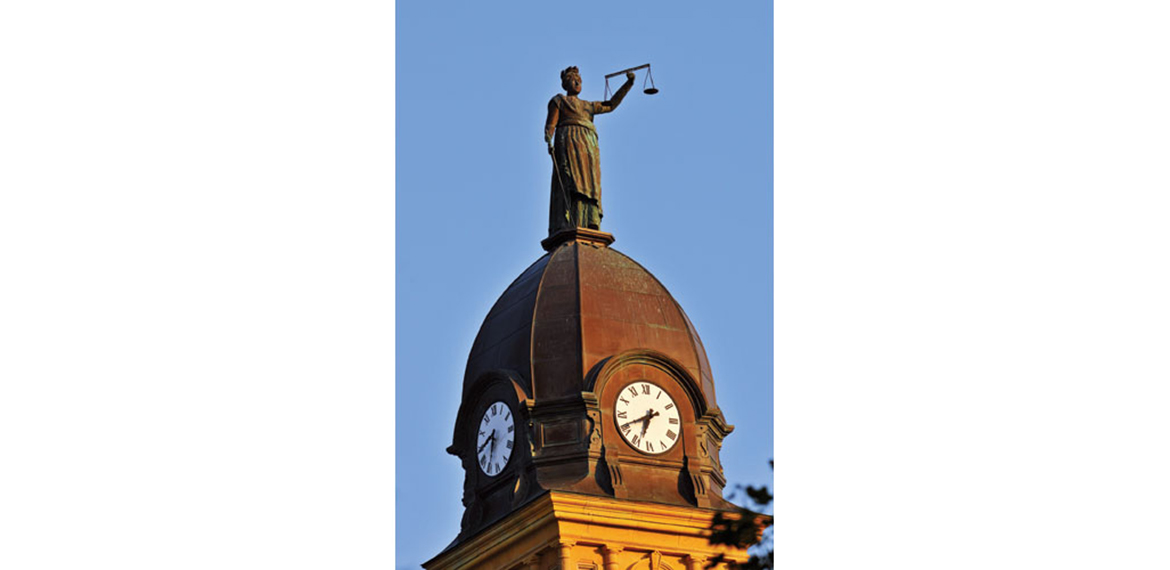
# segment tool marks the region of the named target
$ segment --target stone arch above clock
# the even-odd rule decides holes
[[[661,502],[685,502],[705,507],[723,505],[722,490],[725,482],[718,453],[724,439],[733,429],[724,419],[720,410],[705,399],[699,382],[680,364],[662,353],[645,349],[632,349],[605,359],[597,364],[586,377],[587,394],[596,400],[601,420],[605,466],[610,474],[608,490],[616,497],[649,499]],[[619,434],[620,419],[613,416],[617,412],[616,399],[627,386],[646,382],[663,390],[672,403],[678,403],[681,421],[678,444],[661,454],[647,454],[628,445]],[[671,490],[661,489],[661,477],[654,471],[662,471],[677,474],[677,486]]]

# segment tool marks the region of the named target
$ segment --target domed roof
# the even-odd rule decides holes
[[[678,303],[654,276],[631,258],[607,246],[612,238],[597,231],[608,239],[578,239],[545,246],[552,250],[527,268],[503,293],[485,318],[473,345],[464,377],[464,395],[483,374],[510,370],[521,381],[528,398],[541,400],[578,395],[587,388],[589,373],[615,354],[634,349],[654,351],[672,360],[688,372],[699,385],[709,406],[715,407],[715,389],[707,356],[696,330]]]

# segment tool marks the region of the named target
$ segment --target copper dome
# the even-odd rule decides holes
[[[609,357],[631,349],[653,351],[674,361],[697,381],[708,406],[715,407],[715,389],[707,356],[696,330],[678,303],[652,274],[629,257],[601,243],[580,240],[561,243],[530,266],[504,291],[484,320],[472,347],[464,378],[464,395],[483,374],[506,372],[518,380],[528,399],[551,399],[581,394],[591,373]]]

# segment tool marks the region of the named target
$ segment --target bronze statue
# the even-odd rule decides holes
[[[581,90],[581,77],[576,66],[564,69],[560,75],[566,95],[557,94],[549,102],[544,137],[554,164],[551,188],[549,235],[562,230],[580,227],[598,230],[602,216],[601,199],[601,182],[597,136],[592,120],[594,115],[611,112],[616,109],[634,83],[635,73],[626,71],[626,81],[608,101],[593,102],[582,100],[577,97]]]

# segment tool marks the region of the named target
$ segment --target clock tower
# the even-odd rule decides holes
[[[701,570],[720,553],[733,562],[748,560],[745,551],[708,544],[708,529],[717,513],[732,514],[738,510],[722,497],[726,481],[718,455],[724,438],[733,431],[717,405],[713,375],[697,330],[661,282],[634,260],[612,248],[613,235],[593,229],[580,227],[561,230],[542,242],[545,252],[504,291],[485,318],[469,354],[449,453],[460,459],[465,473],[462,501],[466,510],[454,542],[424,565],[427,570],[470,569],[499,570]]]

